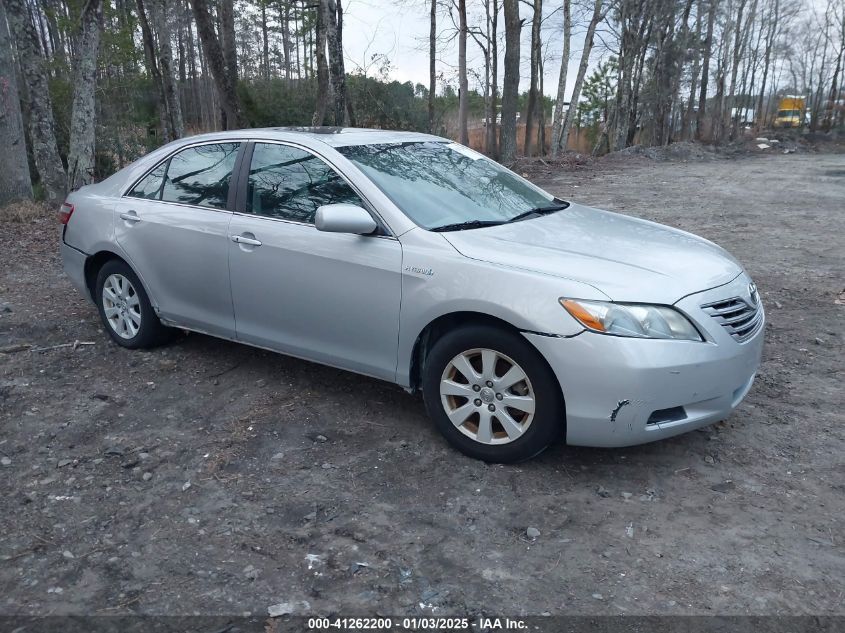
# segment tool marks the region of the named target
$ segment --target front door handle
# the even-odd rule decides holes
[[[135,211],[131,211],[127,212],[124,212],[120,214],[121,219],[132,223],[139,222],[140,218]]]
[[[246,235],[234,235],[230,237],[234,243],[256,246],[261,246],[262,242],[257,239],[250,237]]]

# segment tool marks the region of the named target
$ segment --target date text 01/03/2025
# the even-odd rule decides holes
[[[513,618],[485,617],[481,616],[474,620],[464,617],[453,618],[449,617],[405,617],[401,619],[395,619],[382,617],[326,618],[308,618],[308,630],[371,631],[395,631],[399,630],[420,631],[459,631],[473,629],[486,631],[499,630],[522,630],[527,628],[527,623],[522,620]]]

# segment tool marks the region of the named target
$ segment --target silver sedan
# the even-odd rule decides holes
[[[625,446],[669,437],[726,418],[750,390],[760,360],[765,314],[753,282],[735,259],[711,242],[673,228],[560,200],[484,156],[446,139],[423,134],[353,129],[244,130],[191,137],[162,147],[103,181],[72,193],[61,208],[61,247],[66,275],[97,305],[107,333],[125,348],[150,347],[169,340],[175,329],[202,332],[386,380],[422,393],[429,415],[449,442],[468,455],[488,461],[511,462],[532,457],[562,435],[570,445]]]

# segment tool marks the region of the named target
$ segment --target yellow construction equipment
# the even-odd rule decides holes
[[[804,121],[805,105],[805,96],[785,95],[780,100],[778,110],[773,123],[773,127],[778,128],[797,128],[802,127]]]

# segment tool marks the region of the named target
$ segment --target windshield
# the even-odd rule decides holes
[[[783,117],[781,118],[790,117],[796,117],[800,116],[800,110],[780,110],[778,113],[778,117]]]
[[[417,224],[429,230],[464,223],[493,224],[506,222],[535,209],[543,210],[555,205],[554,197],[541,190],[490,159],[456,143],[424,141],[402,143],[338,147],[339,151],[356,165],[407,215]],[[567,205],[558,203],[556,209]]]

